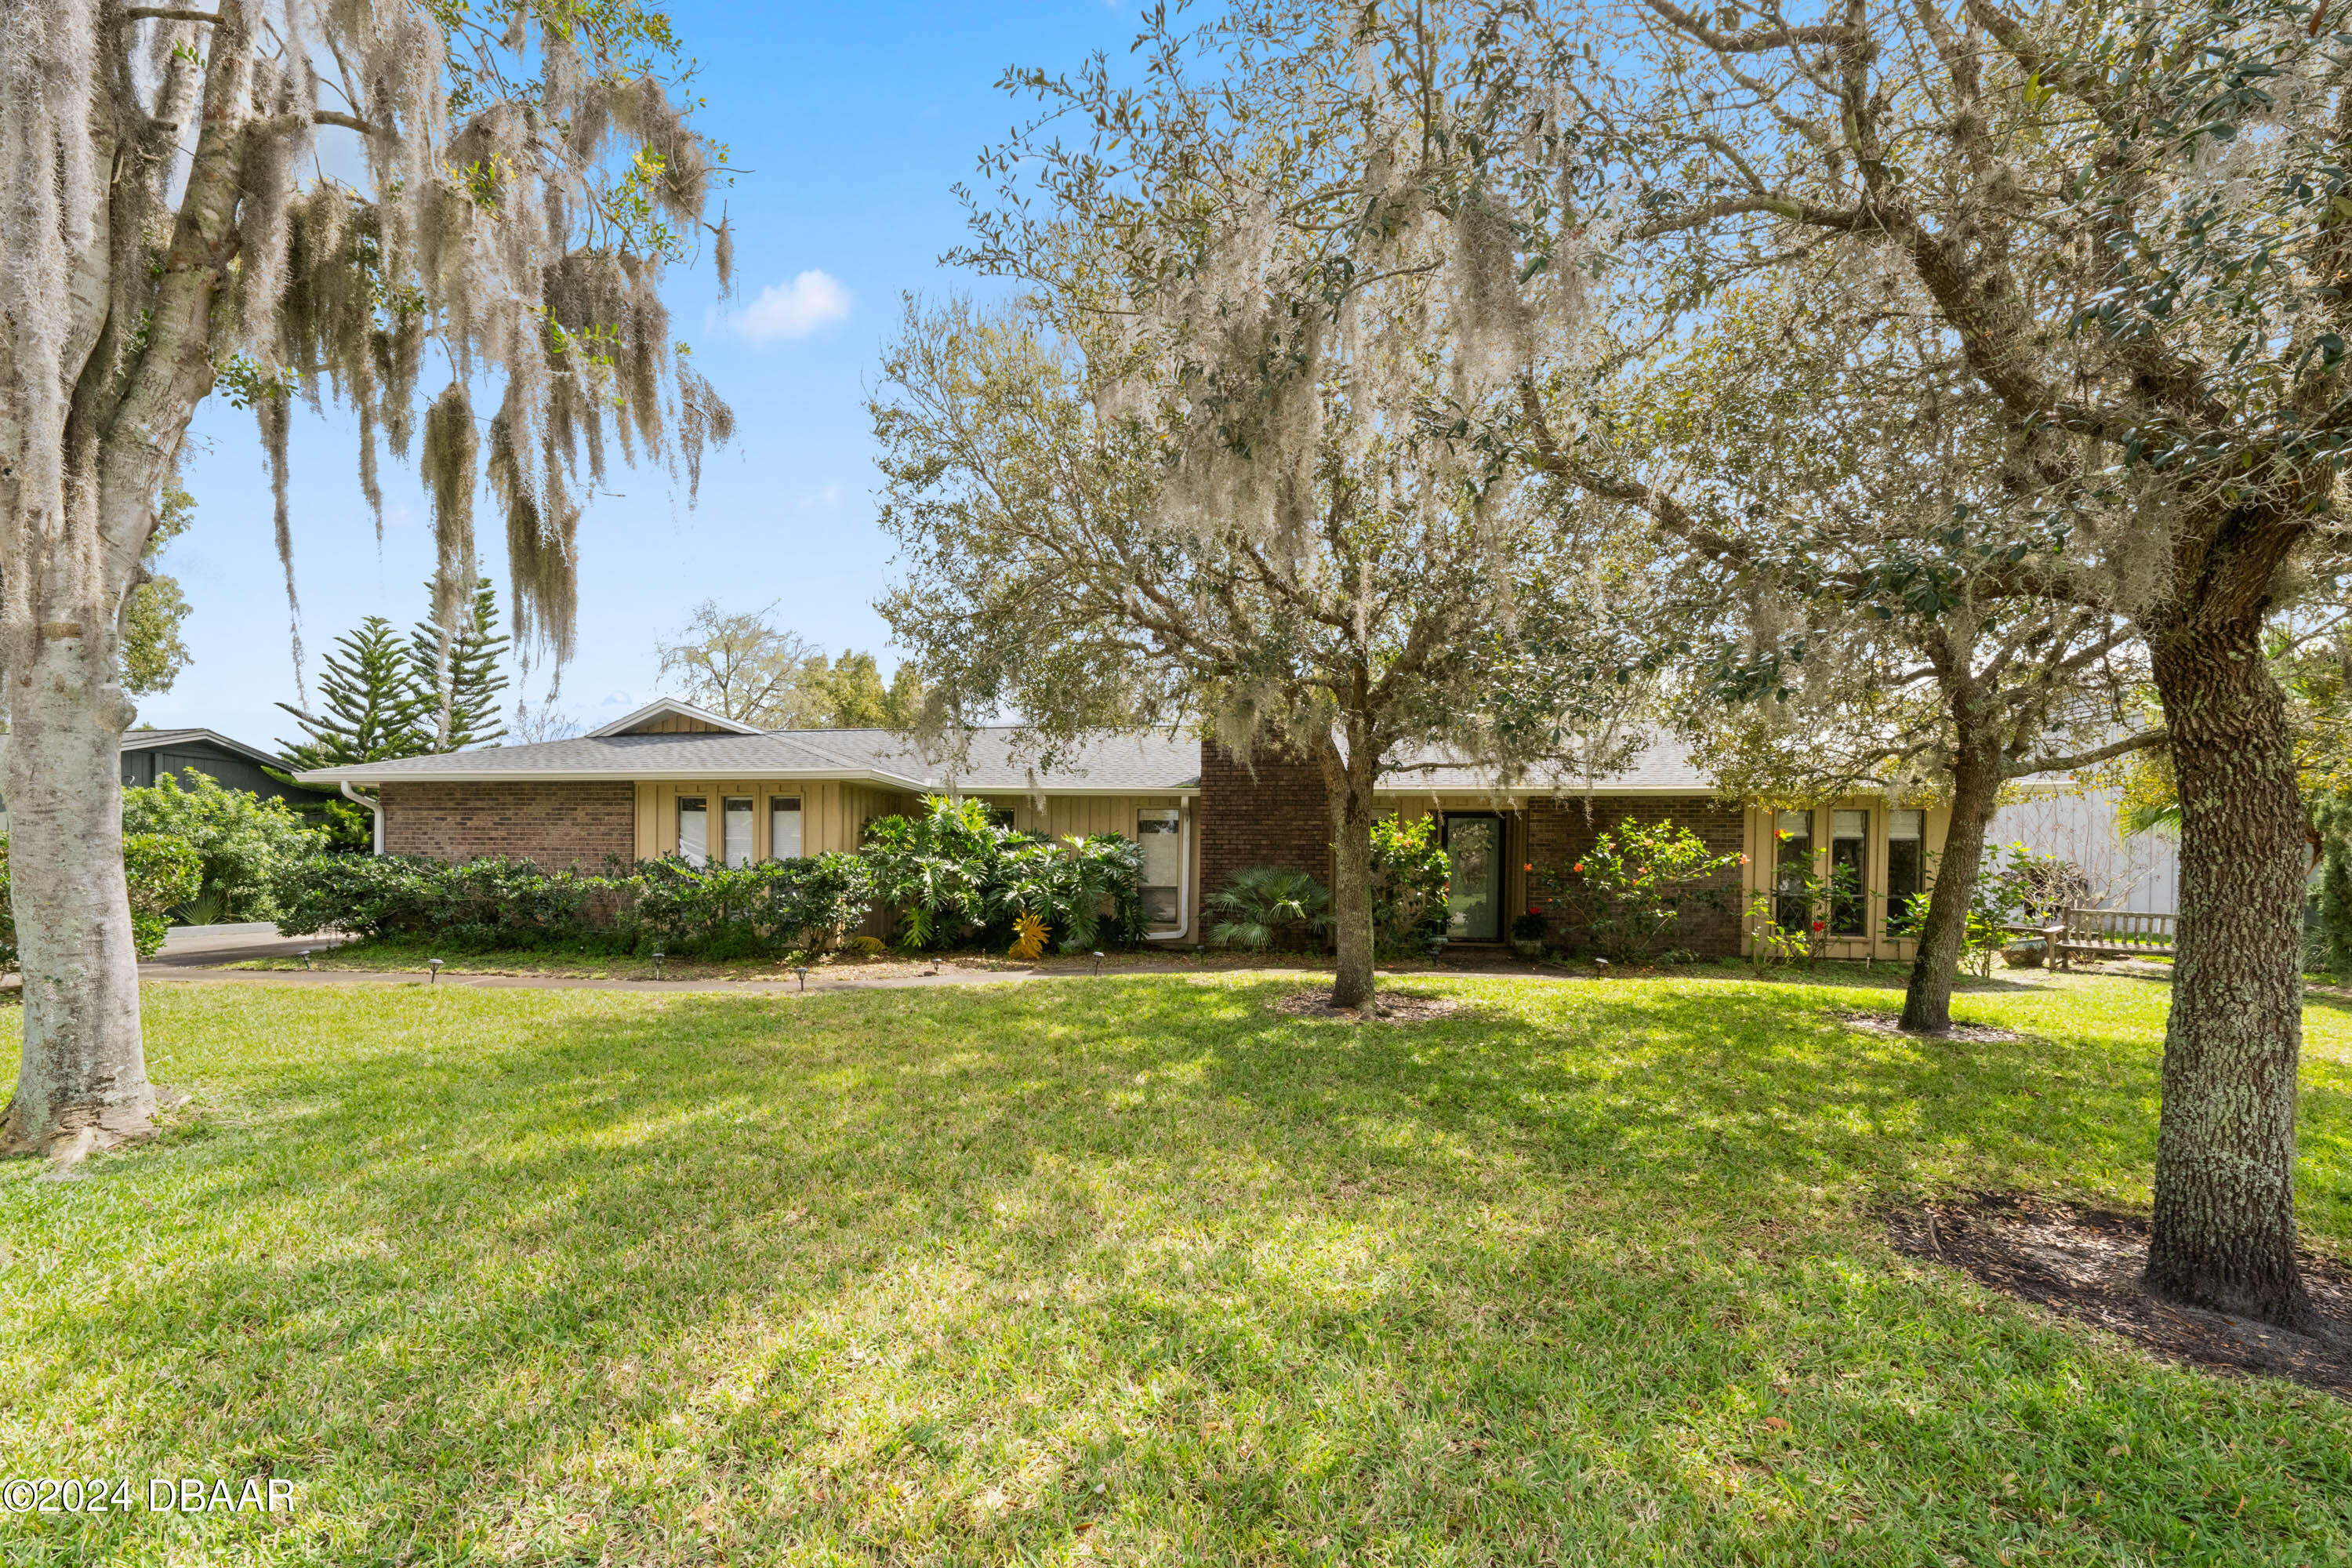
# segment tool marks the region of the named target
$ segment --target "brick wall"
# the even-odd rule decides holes
[[[627,783],[419,783],[385,784],[382,788],[385,852],[454,860],[497,856],[527,857],[551,871],[576,865],[586,870],[601,870],[608,856],[635,859],[634,786]]]
[[[1668,819],[1697,835],[1714,856],[1737,856],[1744,850],[1744,816],[1741,805],[1707,795],[1594,797],[1589,816],[1582,799],[1532,801],[1528,811],[1528,859],[1538,870],[1571,882],[1570,868],[1590,849],[1600,833],[1612,830],[1628,816],[1646,825]],[[1710,885],[1719,891],[1724,907],[1715,910],[1685,903],[1676,933],[1666,940],[1671,946],[1711,957],[1738,956],[1740,947],[1742,872],[1735,866],[1718,876]],[[1581,945],[1583,934],[1547,906],[1551,940],[1573,946]]]
[[[1246,767],[1223,748],[1202,742],[1200,794],[1196,806],[1201,892],[1204,899],[1222,890],[1238,871],[1263,865],[1307,871],[1328,887],[1331,878],[1330,831],[1328,795],[1319,765],[1261,747]]]

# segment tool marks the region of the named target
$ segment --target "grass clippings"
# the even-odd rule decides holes
[[[2176,1363],[2279,1376],[2352,1400],[2352,1273],[2334,1260],[2305,1250],[2301,1258],[2305,1282],[2323,1324],[2315,1336],[2158,1299],[2141,1281],[2147,1253],[2148,1220],[2144,1216],[2020,1194],[1983,1193],[1891,1214],[1887,1221],[1890,1237],[1900,1253],[1961,1269],[1981,1285],[2129,1339]]]

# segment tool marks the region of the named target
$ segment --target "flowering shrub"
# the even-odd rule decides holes
[[[1576,880],[1565,889],[1566,899],[1598,953],[1617,964],[1646,961],[1676,929],[1685,908],[1725,908],[1726,889],[1710,885],[1742,860],[1738,855],[1715,856],[1696,835],[1666,820],[1649,826],[1627,816],[1614,831],[1601,833],[1591,849],[1570,868]]]
[[[1438,837],[1439,818],[1430,816],[1408,821],[1392,815],[1377,819],[1371,827],[1371,889],[1376,952],[1382,957],[1423,953],[1432,939],[1445,934],[1448,917],[1447,894],[1451,862]]]

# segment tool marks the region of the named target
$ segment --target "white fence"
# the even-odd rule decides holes
[[[2058,855],[2078,866],[2090,880],[2092,905],[2114,910],[2168,915],[2179,913],[2179,862],[2177,839],[2162,831],[2125,837],[2116,826],[2117,797],[2113,790],[2094,790],[2080,794],[2043,793],[1999,809],[1988,832],[1988,844],[1996,847],[2020,841],[2033,850]]]

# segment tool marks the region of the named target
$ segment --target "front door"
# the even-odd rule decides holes
[[[1448,815],[1444,824],[1444,845],[1450,861],[1449,918],[1448,935],[1452,941],[1478,942],[1501,941],[1504,896],[1503,819],[1497,815]]]

